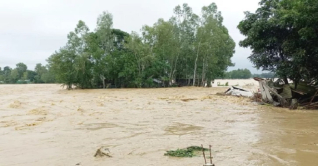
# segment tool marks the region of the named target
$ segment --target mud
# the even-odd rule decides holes
[[[58,85],[0,85],[0,166],[19,165],[23,166],[62,165],[110,165],[114,166],[131,165],[161,165],[188,166],[203,165],[203,158],[199,157],[187,158],[176,158],[164,156],[164,153],[168,150],[200,145],[212,145],[214,161],[217,166],[242,165],[267,165],[271,166],[290,165],[318,165],[318,112],[300,110],[292,111],[264,106],[257,106],[245,99],[234,97],[213,95],[226,89],[224,88],[179,88],[157,89],[121,89],[99,90],[76,90],[68,91],[63,89]],[[110,151],[113,158],[99,158],[93,157],[99,147],[107,147]]]

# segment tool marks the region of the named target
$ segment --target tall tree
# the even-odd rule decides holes
[[[99,48],[98,54],[95,54],[94,61],[94,66],[93,70],[94,74],[94,78],[100,78],[100,79],[103,84],[103,88],[107,87],[106,86],[105,83],[106,79],[107,65],[107,58],[106,58],[113,50],[114,52],[114,36],[112,32],[113,22],[113,17],[110,13],[106,12],[104,12],[98,17],[97,21],[96,34],[99,47],[98,50]]]
[[[3,83],[4,79],[3,71],[2,70],[0,66],[0,82]]]
[[[18,73],[17,79],[21,79],[23,76],[24,72],[28,71],[27,70],[27,65],[24,65],[26,64],[19,62],[21,63],[16,64],[16,68]]]
[[[186,3],[181,6],[177,6],[174,10],[174,16],[167,21],[160,19],[152,26],[144,26],[139,35],[136,31],[129,34],[117,29],[113,29],[113,18],[110,13],[104,12],[98,17],[95,32],[89,32],[88,28],[83,21],[79,21],[74,31],[69,33],[67,44],[49,58],[49,71],[54,72],[58,81],[65,84],[69,88],[74,85],[80,88],[92,88],[101,86],[105,88],[107,84],[112,84],[116,87],[151,87],[159,85],[172,85],[177,79],[188,79],[188,85],[203,85],[207,82],[220,75],[232,64],[230,59],[233,55],[235,44],[229,35],[227,30],[222,24],[223,19],[220,12],[218,12],[215,3],[203,8],[201,17],[193,13],[191,8]]]
[[[8,66],[5,66],[3,70],[3,77],[4,83],[10,83],[11,78],[10,80],[10,78],[12,69]]]
[[[244,47],[249,47],[252,49],[252,53],[249,59],[254,63],[257,68],[274,72],[279,76],[283,78],[286,84],[288,83],[287,77],[288,78],[292,79],[296,85],[301,80],[305,80],[310,81],[317,80],[318,76],[316,66],[318,65],[317,56],[318,58],[317,48],[313,43],[317,42],[316,32],[318,32],[317,24],[317,8],[318,2],[310,0],[309,1],[301,0],[262,0],[259,7],[255,13],[245,12],[246,17],[238,26],[241,32],[246,38],[240,42],[240,45]]]
[[[19,72],[17,68],[16,68],[12,70],[9,77],[9,82],[12,83],[17,83],[17,82],[21,77],[20,78]]]

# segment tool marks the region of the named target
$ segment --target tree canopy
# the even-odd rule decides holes
[[[252,77],[252,75],[250,71],[251,70],[245,69],[236,69],[238,70],[233,70],[229,72],[226,73],[224,77],[224,78],[229,79],[248,79]]]
[[[276,74],[275,76],[275,73],[272,73],[271,72],[267,73],[255,74],[253,74],[253,77],[267,78],[275,78]]]
[[[228,66],[232,66],[231,58],[234,53],[235,44],[223,23],[223,18],[214,2],[208,6],[203,6],[201,16],[199,16],[193,13],[191,7],[186,4],[175,7],[173,16],[168,20],[159,19],[154,25],[150,26],[149,25],[143,26],[140,33],[134,32],[129,34],[118,29],[113,29],[113,15],[105,11],[98,17],[95,31],[90,31],[85,22],[80,20],[73,31],[67,35],[68,39],[67,43],[48,58],[48,65],[58,82],[62,83],[70,88],[74,85],[80,88],[94,88],[111,86],[120,87],[143,87],[166,86],[174,84],[178,79],[186,80],[188,85],[203,85],[207,82],[209,84],[211,80],[224,74]]]
[[[241,21],[238,27],[241,32],[246,38],[240,42],[240,46],[252,48],[252,53],[249,58],[257,68],[274,72],[279,76],[283,78],[286,84],[288,83],[287,78],[292,80],[297,84],[301,80],[312,82],[316,82],[318,75],[317,69],[318,61],[318,47],[316,44],[318,39],[317,36],[318,29],[317,25],[318,19],[318,1],[312,0],[261,0],[260,6],[255,13],[245,12],[245,19]]]

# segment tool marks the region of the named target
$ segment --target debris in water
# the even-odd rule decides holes
[[[102,146],[101,148],[97,149],[96,153],[95,153],[94,157],[103,157],[107,156],[108,157],[112,157],[110,154],[109,148]]]
[[[210,154],[209,159],[210,157],[210,163],[207,163],[204,150],[202,149],[204,149],[203,146],[204,145],[201,145],[204,159],[205,163],[203,166],[215,166],[212,161],[212,157],[213,159],[211,152],[211,147],[213,146],[209,145],[209,150]]]
[[[248,97],[252,97],[253,95],[254,94],[250,91],[239,87],[233,86],[232,87],[228,89],[225,93],[227,95],[239,96]]]
[[[292,109],[296,109],[300,106],[306,109],[318,109],[318,101],[317,96],[318,98],[318,92],[316,88],[316,87],[306,83],[301,83],[298,85],[298,89],[293,88],[294,84],[285,84],[282,86],[279,85],[277,81],[273,83],[271,80],[267,80],[260,78],[255,77],[254,80],[258,81],[260,86],[259,90],[260,92],[254,94],[254,101],[260,102],[260,101],[271,104],[275,106],[278,106]]]
[[[183,99],[179,99],[182,101],[187,102],[191,100],[198,100],[195,98],[185,98]]]
[[[164,155],[166,156],[179,157],[192,157],[196,156],[196,152],[198,152],[202,150],[205,151],[209,150],[207,149],[205,149],[198,146],[192,146],[188,147],[184,149],[180,149],[167,151]]]

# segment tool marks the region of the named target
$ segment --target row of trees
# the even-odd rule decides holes
[[[175,80],[186,80],[188,85],[201,85],[223,75],[228,66],[232,66],[231,58],[233,55],[235,47],[235,43],[229,35],[227,29],[223,24],[223,18],[213,2],[211,5],[203,7],[201,16],[195,14],[186,3],[181,6],[177,6],[174,10],[174,15],[168,20],[159,19],[153,26],[143,26],[140,34],[133,32],[130,34],[117,29],[113,29],[113,18],[110,13],[104,12],[98,17],[96,29],[92,32],[83,21],[79,21],[74,31],[69,32],[67,44],[49,57],[48,64],[51,71],[55,74],[57,81],[64,84],[69,88],[74,85],[80,88],[92,88],[101,87],[105,88],[108,83],[120,87],[150,87],[155,86],[156,82],[161,83],[173,84]]]
[[[238,70],[233,70],[225,73],[224,77],[221,78],[230,79],[246,79],[254,77],[267,78],[275,78],[275,73],[270,73],[272,72],[267,73],[255,74],[251,74],[250,70],[246,69],[236,69]]]
[[[253,73],[253,77],[267,78],[276,78],[276,77],[275,73],[270,72],[268,73],[254,74]]]
[[[23,63],[18,63],[17,65],[16,63],[16,68],[12,69],[11,68],[7,66],[2,70],[0,66],[0,82],[3,83],[12,83],[10,84],[19,83],[25,83],[29,82],[34,83],[54,83],[55,81],[54,73],[50,72],[47,66],[43,66],[41,63],[37,64],[34,70],[35,71],[29,70],[27,70],[27,66]],[[251,74],[250,70],[246,69],[238,69],[228,72],[226,72],[222,78],[229,79],[246,79],[254,77],[269,78],[274,78],[275,74],[271,73]]]
[[[250,71],[251,70],[245,69],[236,69],[238,70],[233,70],[229,72],[226,73],[224,77],[224,78],[229,79],[247,79],[252,77],[252,75]]]
[[[261,0],[260,6],[255,13],[247,12],[245,14],[245,19],[237,26],[241,32],[246,38],[240,42],[240,46],[252,48],[252,53],[249,58],[255,65],[258,68],[274,72],[279,76],[284,79],[285,83],[288,84],[288,78],[294,81],[296,89],[299,81],[303,81],[317,83],[318,77],[318,45],[315,43],[318,43],[318,12],[317,8],[318,4],[318,0]]]
[[[42,65],[41,63],[37,64],[34,70],[35,71],[30,70],[29,71],[27,67],[28,66],[23,63],[18,63],[14,69],[13,69],[8,66],[4,67],[2,71],[1,66],[0,68],[0,83],[14,84],[15,83],[24,83],[28,82],[37,83],[54,83],[55,81],[54,75],[49,71],[47,67]]]

